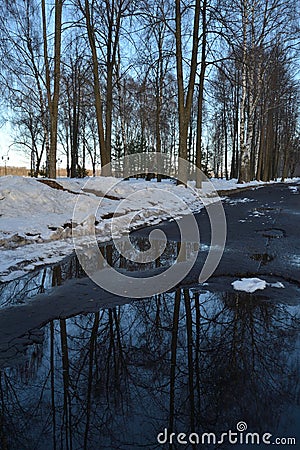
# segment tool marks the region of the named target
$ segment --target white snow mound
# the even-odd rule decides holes
[[[233,287],[235,290],[247,292],[252,293],[256,291],[257,290],[262,290],[266,288],[267,284],[267,282],[258,278],[242,278],[241,280],[237,280],[231,283]]]
[[[249,292],[247,293],[252,293],[258,290],[262,290],[266,288],[268,286],[278,288],[284,288],[284,287],[283,283],[279,282],[273,283],[267,283],[266,281],[259,278],[242,278],[241,280],[237,280],[231,283],[234,289],[240,291]]]

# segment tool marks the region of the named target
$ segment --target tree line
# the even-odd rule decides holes
[[[31,173],[35,176],[41,173],[56,178],[56,164],[62,154],[67,160],[67,172],[70,177],[85,176],[87,164],[92,164],[94,175],[97,168],[128,154],[155,151],[170,154],[175,161],[178,156],[193,163],[208,175],[238,178],[242,183],[254,179],[267,181],[279,177],[292,176],[300,159],[299,144],[299,7],[296,0],[174,0],[48,0],[13,0],[1,2],[0,10],[0,67],[2,106],[2,120],[12,123],[14,148],[26,150],[31,160]]]

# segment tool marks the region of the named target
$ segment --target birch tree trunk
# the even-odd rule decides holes
[[[248,26],[249,23],[248,10],[249,7],[248,0],[242,0],[242,24],[243,34],[242,57],[241,84],[240,118],[240,161],[239,182],[246,182],[250,181],[250,153],[249,148],[247,144],[246,127],[246,110],[247,88],[247,48]]]

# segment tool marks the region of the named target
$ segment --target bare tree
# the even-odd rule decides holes
[[[37,24],[40,18],[40,8],[35,0],[26,0],[26,2],[19,3],[15,2],[1,6],[2,10],[0,24],[2,61],[1,66],[2,83],[5,100],[11,109],[11,121],[14,125],[14,143],[16,148],[22,148],[30,155],[31,163],[31,174],[37,176],[40,170],[41,162],[45,152],[49,154],[49,118],[46,93],[44,87],[43,60],[41,56],[41,44],[42,38],[40,29]]]
[[[84,15],[90,49],[92,57],[94,93],[98,132],[100,148],[101,162],[102,168],[111,162],[112,138],[113,100],[114,82],[117,60],[121,29],[123,18],[130,5],[129,0],[117,0],[110,2],[107,0],[98,0],[90,4],[88,0],[79,0],[78,3],[79,8]],[[102,88],[100,80],[100,65],[105,68],[105,82],[104,95],[102,95]],[[110,175],[107,173],[102,171],[102,175]],[[96,20],[101,26],[96,25]]]
[[[200,0],[196,0],[195,4],[192,33],[192,44],[191,57],[189,63],[188,72],[187,91],[185,95],[184,80],[184,74],[183,63],[184,61],[183,52],[182,23],[183,7],[181,0],[176,0],[175,5],[175,31],[176,53],[177,88],[178,96],[178,109],[179,131],[179,157],[187,160],[187,147],[188,131],[191,115],[197,68],[197,60],[199,44],[199,25],[201,8],[200,4]],[[185,180],[188,175],[179,167],[180,179]]]
[[[44,53],[45,75],[45,81],[47,93],[48,105],[50,120],[50,145],[48,157],[48,174],[50,178],[56,178],[57,143],[58,125],[58,110],[60,87],[61,55],[62,14],[62,11],[64,0],[55,0],[54,8],[55,14],[54,30],[53,57],[54,61],[53,78],[53,93],[52,91],[51,74],[50,70],[48,46],[47,15],[45,0],[41,0],[43,34]]]
[[[202,147],[202,136],[203,114],[204,88],[205,74],[207,63],[206,64],[207,41],[207,9],[208,7],[207,0],[203,0],[202,9],[202,31],[201,54],[201,65],[199,79],[198,95],[197,124],[196,147],[196,167],[201,171]],[[196,182],[196,187],[201,187],[200,171],[197,171]]]

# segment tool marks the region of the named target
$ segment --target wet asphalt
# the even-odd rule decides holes
[[[234,194],[226,200],[224,205],[227,221],[227,240],[224,254],[214,276],[226,274],[244,276],[254,275],[263,276],[263,275],[276,277],[297,283],[300,283],[300,185],[293,185],[280,184],[272,185],[238,194]]]
[[[235,193],[222,199],[227,225],[227,236],[224,251],[218,267],[208,281],[220,277],[270,277],[288,281],[299,285],[300,281],[300,184],[272,184]],[[195,216],[200,230],[200,240],[204,247],[209,246],[211,241],[211,229],[209,217],[205,209]],[[155,227],[164,231],[169,240],[180,241],[180,233],[177,224],[173,221]],[[207,256],[205,251],[199,254],[193,270],[185,280],[188,284],[196,282],[198,276]],[[146,236],[153,228],[149,227],[133,233],[137,235]],[[214,203],[206,208],[215,209]]]

